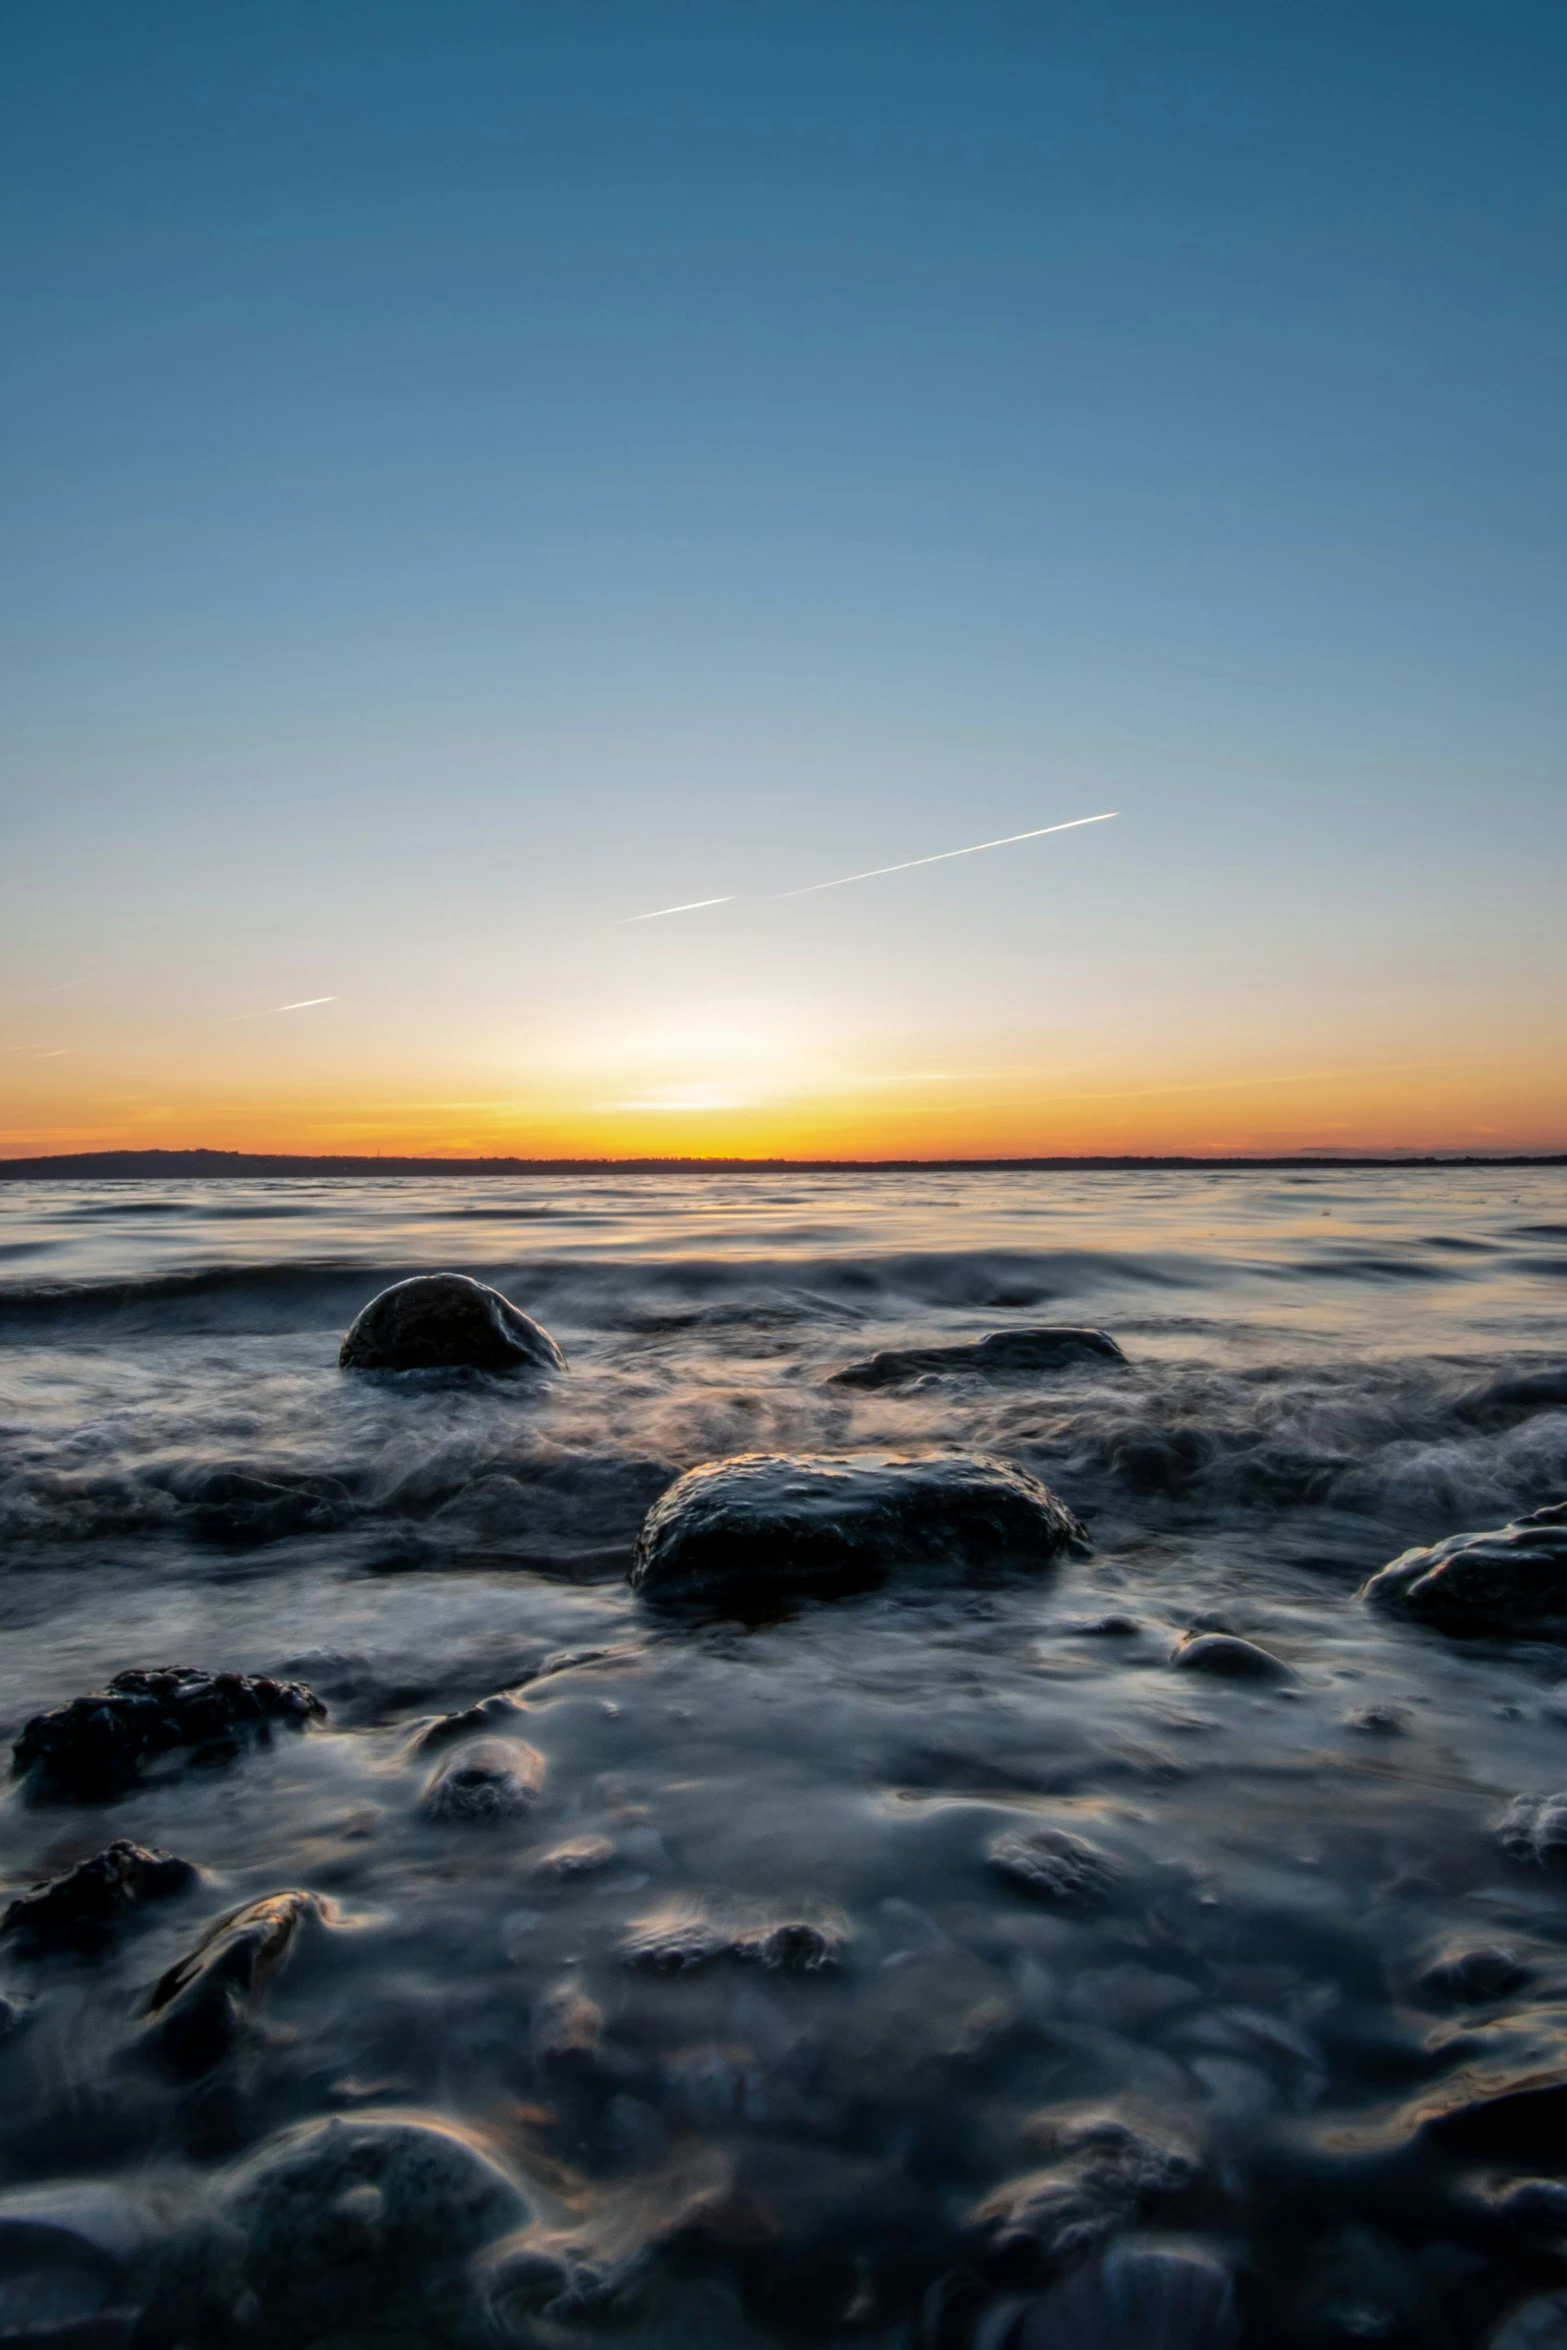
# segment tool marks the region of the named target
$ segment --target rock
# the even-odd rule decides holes
[[[685,1903],[633,1923],[617,1949],[622,1965],[667,1976],[689,1973],[723,1958],[757,1965],[771,1972],[815,1974],[839,1964],[848,1939],[847,1921],[838,1913],[784,1917],[738,1905]]]
[[[11,1901],[0,1924],[0,1935],[16,1938],[23,1949],[41,1954],[61,1950],[89,1952],[100,1949],[145,1902],[166,1899],[191,1887],[200,1872],[188,1861],[120,1839],[58,1877],[38,1885]]]
[[[554,1848],[534,1862],[533,1874],[557,1884],[570,1884],[600,1871],[616,1858],[616,1847],[608,1837],[593,1834]]]
[[[629,1579],[633,1587],[659,1600],[766,1599],[788,1593],[841,1593],[875,1588],[896,1567],[925,1563],[981,1568],[1011,1564],[1041,1566],[1084,1535],[1078,1520],[1037,1479],[1009,1462],[982,1454],[813,1456],[757,1454],[704,1464],[680,1477],[651,1509],[642,1529]]]
[[[1185,1633],[1173,1652],[1170,1661],[1180,1669],[1223,1678],[1278,1681],[1294,1678],[1289,1667],[1272,1653],[1245,1638],[1217,1632]]]
[[[1549,2294],[1535,2297],[1515,2307],[1486,2339],[1485,2350],[1567,2350],[1567,2294]]]
[[[1434,1545],[1405,1552],[1365,1583],[1359,1596],[1374,1604],[1394,1608],[1447,1634],[1567,1634],[1567,1503],[1556,1503],[1495,1530],[1455,1535]]]
[[[1120,1346],[1102,1330],[1061,1326],[1024,1328],[993,1333],[974,1343],[883,1351],[831,1374],[830,1383],[869,1391],[894,1386],[928,1373],[965,1373],[976,1376],[1007,1377],[1061,1369],[1089,1357],[1124,1364],[1126,1359]]]
[[[145,2013],[150,2021],[142,2045],[165,2069],[183,2078],[196,2078],[231,2056],[257,2003],[291,1952],[303,1921],[320,1915],[318,1902],[307,1892],[286,1890],[257,1899],[218,1921],[187,1956],[164,1974],[150,1995]]]
[[[13,1772],[32,1776],[39,1790],[87,1801],[107,1800],[135,1786],[147,1762],[187,1747],[198,1765],[232,1760],[246,1739],[265,1744],[274,1725],[303,1730],[326,1710],[305,1685],[227,1672],[213,1674],[187,1667],[128,1670],[115,1676],[104,1692],[81,1697],[30,1719],[13,1747]]]
[[[1498,1825],[1498,1837],[1505,1851],[1513,1859],[1543,1867],[1560,1867],[1567,1863],[1567,1789],[1547,1796],[1519,1796],[1508,1808]]]
[[[1557,1367],[1530,1373],[1505,1375],[1461,1396],[1453,1407],[1460,1417],[1481,1423],[1515,1413],[1524,1414],[1567,1406],[1567,1367]]]
[[[0,2193],[0,2340],[80,2345],[82,2350],[106,2350],[131,2338],[140,2312],[123,2301],[160,2236],[158,2218],[148,2206],[108,2182],[65,2178]]]
[[[1225,2266],[1199,2247],[1177,2244],[1140,2244],[1133,2238],[1116,2243],[1102,2257],[1086,2263],[1029,2304],[1008,2337],[1008,2350],[1232,2350],[1241,2335],[1234,2288]]]
[[[1521,1964],[1511,1950],[1494,1945],[1446,1950],[1422,1972],[1417,1987],[1428,2002],[1446,2006],[1489,2005],[1530,1981],[1530,1970]]]
[[[416,1754],[436,1752],[455,1742],[499,1732],[505,1734],[516,1730],[527,1717],[528,1709],[513,1693],[504,1691],[488,1697],[464,1709],[439,1717],[425,1728],[415,1742],[413,1750]]]
[[[222,2214],[247,2240],[243,2274],[261,2341],[290,2349],[346,2327],[368,2333],[407,2327],[416,2316],[419,2334],[445,2340],[449,2329],[467,2339],[468,2263],[476,2251],[534,2216],[518,2184],[471,2134],[434,2116],[389,2112],[311,2122],[282,2131],[234,2169],[221,2196]]]
[[[990,1837],[984,1851],[990,1866],[1023,1892],[1065,1906],[1086,1906],[1106,1896],[1121,1873],[1116,1861],[1093,1843],[1057,1827],[1005,1828]]]
[[[544,1777],[544,1761],[535,1749],[516,1739],[484,1738],[459,1746],[429,1781],[420,1803],[423,1814],[432,1821],[495,1824],[527,1815],[536,1805]]]
[[[1196,2184],[1200,2168],[1190,2146],[1156,2137],[1111,2112],[1051,2116],[1045,2125],[1054,2141],[1054,2159],[1046,2166],[996,2189],[969,2212],[965,2227],[975,2257],[1001,2279],[1023,2287],[1042,2282],[1131,2223],[1151,2206],[1184,2194]]]
[[[444,1272],[405,1279],[382,1292],[361,1311],[342,1342],[339,1359],[342,1368],[385,1371],[463,1367],[499,1372],[531,1367],[564,1369],[566,1360],[551,1335],[494,1289],[461,1274]]]

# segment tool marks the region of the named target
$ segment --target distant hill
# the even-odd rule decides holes
[[[897,1160],[683,1157],[549,1159],[269,1154],[199,1149],[107,1151],[0,1160],[0,1180],[94,1180],[414,1177],[425,1176],[474,1177],[685,1172],[826,1172],[869,1173],[1311,1168],[1316,1167],[1502,1167],[1567,1165],[1567,1154],[1501,1155],[1393,1153],[1361,1156],[1323,1152],[1281,1157],[1087,1156]]]

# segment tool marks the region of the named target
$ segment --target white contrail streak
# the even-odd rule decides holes
[[[700,901],[693,901],[663,909],[659,909],[626,919],[632,922],[641,922],[728,903],[735,902],[733,894]]]
[[[1073,820],[994,840],[862,872],[779,894],[785,898],[814,893],[885,875],[973,854],[1091,824],[1113,820],[1119,812],[1108,813]]]
[[[304,999],[273,1008],[275,1012],[289,1012],[332,1002],[338,1000],[335,996],[325,996],[314,999]]]
[[[259,1018],[270,1017],[303,1009],[312,1008],[341,1000],[333,995],[310,999],[303,999],[280,1006],[270,1007],[249,1014],[233,1016],[227,1020],[214,1024],[219,1025],[241,1024]]]

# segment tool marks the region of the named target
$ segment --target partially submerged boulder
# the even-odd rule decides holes
[[[1042,1566],[1085,1535],[1077,1518],[1038,1479],[1010,1462],[984,1454],[909,1455],[866,1453],[843,1457],[753,1454],[705,1464],[679,1478],[651,1509],[641,1531],[629,1579],[633,1587],[656,1599],[765,1602],[789,1594],[838,1594],[875,1588],[900,1566],[936,1565],[981,1569],[1009,1565]]]
[[[342,1368],[387,1371],[465,1367],[496,1372],[530,1368],[565,1368],[565,1357],[550,1334],[493,1288],[462,1274],[444,1272],[411,1277],[384,1290],[360,1312],[342,1342],[339,1359]]]
[[[187,2079],[201,2076],[232,2054],[260,1998],[289,1955],[303,1921],[320,1913],[312,1895],[292,1888],[256,1899],[216,1922],[190,1953],[162,1976],[148,2000],[145,2048],[167,2070]]]
[[[1289,1667],[1272,1652],[1240,1636],[1223,1633],[1193,1631],[1182,1636],[1169,1660],[1179,1669],[1198,1672],[1217,1678],[1277,1682],[1294,1678]]]
[[[1152,2207],[1188,2192],[1199,2178],[1200,2166],[1189,2144],[1157,2135],[1111,2111],[1064,2113],[1046,2125],[1052,2159],[1042,2168],[998,2187],[969,2213],[965,2228],[975,2257],[999,2276],[1020,2285],[1039,2284],[1135,2221]]]
[[[984,1851],[990,1867],[1016,1888],[1033,1897],[1070,1908],[1087,1907],[1109,1894],[1121,1873],[1118,1861],[1089,1840],[1052,1824],[1002,1829],[989,1838]]]
[[[274,1725],[303,1730],[326,1710],[305,1684],[228,1672],[212,1673],[185,1667],[129,1670],[114,1676],[105,1691],[81,1697],[29,1719],[13,1748],[14,1774],[32,1777],[39,1790],[87,1801],[104,1801],[135,1787],[147,1763],[185,1748],[199,1764],[214,1764],[232,1759],[246,1741],[265,1743]]]
[[[1448,1634],[1567,1635],[1567,1502],[1551,1504],[1498,1529],[1454,1535],[1434,1545],[1408,1550],[1367,1581],[1359,1595],[1375,1604],[1391,1607]]]
[[[786,1912],[764,1905],[713,1899],[677,1903],[632,1923],[617,1949],[621,1964],[636,1970],[667,1976],[687,1975],[722,1959],[758,1965],[768,1972],[812,1976],[840,1965],[849,1939],[848,1919],[834,1909]]]
[[[221,2214],[244,2238],[243,2280],[253,2314],[249,2338],[294,2349],[323,2335],[405,2332],[412,2313],[418,2312],[421,2329],[445,2341],[449,2329],[468,2339],[469,2262],[478,2248],[527,2223],[533,2214],[516,2181],[472,2134],[433,2115],[400,2112],[338,2117],[285,2129],[234,2168],[221,2195]]]
[[[87,1954],[102,1948],[121,1925],[146,1903],[160,1901],[187,1890],[200,1876],[193,1864],[174,1855],[142,1847],[127,1839],[119,1839],[52,1880],[39,1884],[12,1900],[0,1922],[0,1936],[13,1937],[24,1951],[41,1955],[68,1949]]]
[[[1099,1329],[1064,1326],[1037,1326],[992,1333],[975,1342],[929,1347],[884,1350],[829,1375],[830,1383],[869,1391],[895,1386],[929,1373],[1005,1378],[1058,1370],[1087,1359],[1125,1364],[1124,1352],[1113,1338]]]
[[[518,1739],[482,1738],[457,1746],[428,1783],[420,1806],[431,1821],[491,1825],[525,1816],[534,1808],[544,1781],[544,1761],[535,1749]]]

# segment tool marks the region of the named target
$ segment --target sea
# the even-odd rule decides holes
[[[1324,1166],[1286,1170],[689,1173],[371,1180],[11,1182],[0,1187],[0,1733],[143,1667],[183,1666],[305,1683],[325,1710],[310,1726],[162,1759],[105,1801],[11,1780],[0,1803],[3,1901],[125,1841],[191,1864],[178,1893],[127,1901],[89,1948],[0,1934],[0,2341],[154,2345],[798,2344],[949,2350],[1219,2350],[1222,2345],[1567,2343],[1567,1999],[1567,1884],[1498,1837],[1509,1805],[1567,1787],[1567,1650],[1546,1639],[1455,1638],[1367,1605],[1360,1586],[1400,1552],[1567,1499],[1567,1384],[1517,1378],[1567,1367],[1567,1169]],[[1087,1528],[1081,1555],[984,1576],[912,1563],[873,1591],[734,1613],[656,1610],[626,1579],[644,1514],[683,1471],[742,1453],[928,1454],[996,1455],[1045,1481]],[[559,1373],[343,1372],[342,1333],[387,1284],[443,1268],[477,1276],[547,1327],[567,1358]],[[866,1391],[831,1376],[885,1348],[948,1346],[1049,1323],[1105,1330],[1125,1354],[1008,1374],[948,1364]],[[452,1745],[481,1729],[527,1751],[526,1800],[487,1818],[444,1814],[428,1792]],[[1048,1828],[1099,1869],[1054,1895],[998,1867],[1007,1837]],[[173,2062],[154,2024],[175,1971],[208,1985],[212,2045]],[[1276,1677],[1221,1679],[1171,1662],[1184,1637],[1207,1631],[1265,1648]]]

